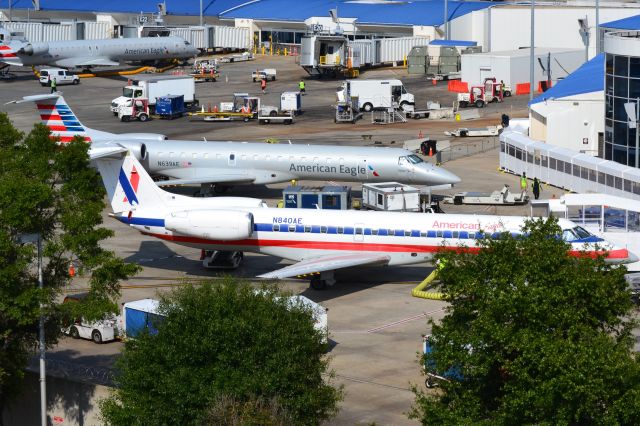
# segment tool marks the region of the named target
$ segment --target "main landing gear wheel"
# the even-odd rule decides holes
[[[327,284],[325,280],[324,280],[319,277],[313,277],[310,282],[310,285],[312,289],[317,290],[323,290],[325,289]]]

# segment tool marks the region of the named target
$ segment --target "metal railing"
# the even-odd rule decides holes
[[[439,158],[438,162],[443,163],[457,159],[474,155],[494,149],[498,148],[500,144],[499,137],[494,137],[484,138],[480,140],[467,141],[453,145],[446,149],[438,152]]]

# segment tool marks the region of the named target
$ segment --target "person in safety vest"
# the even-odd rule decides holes
[[[305,92],[305,82],[302,80],[300,80],[299,85],[299,90],[303,95]]]
[[[520,183],[521,191],[526,192],[527,190],[527,180],[525,172],[523,172],[520,179]]]

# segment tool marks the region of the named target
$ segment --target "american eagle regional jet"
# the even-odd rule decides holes
[[[205,193],[212,184],[219,190],[233,185],[268,184],[298,180],[308,180],[360,182],[397,182],[421,185],[450,185],[460,182],[459,178],[451,172],[425,161],[410,151],[397,148],[361,147],[330,145],[275,144],[240,142],[228,142],[169,140],[162,134],[137,133],[115,134],[92,129],[83,125],[59,93],[54,94],[27,96],[13,103],[32,102],[36,104],[41,120],[62,143],[71,141],[77,135],[92,143],[91,156],[95,158],[115,152],[119,152],[124,148],[129,149],[152,176],[161,176],[167,180],[157,181],[157,185],[201,184]]]
[[[335,282],[334,271],[339,269],[367,265],[390,266],[430,262],[437,251],[444,248],[478,251],[475,238],[480,233],[497,236],[504,232],[519,233],[526,218],[522,217],[448,214],[432,214],[268,208],[262,200],[236,197],[194,198],[168,193],[157,186],[134,156],[122,149],[122,153],[95,160],[108,193],[114,217],[144,234],[181,245],[208,251],[249,251],[291,260],[294,264],[259,276],[263,278],[278,279],[311,275],[311,286],[317,290]],[[637,257],[624,248],[617,247],[591,234],[571,221],[559,219],[563,237],[571,246],[571,253],[577,256],[603,254],[611,263],[628,263],[638,261]]]

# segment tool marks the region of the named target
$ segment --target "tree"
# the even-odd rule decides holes
[[[479,239],[482,250],[476,255],[464,252],[438,254],[445,261],[440,274],[442,289],[451,304],[440,324],[432,323],[435,369],[441,373],[454,368],[462,374],[459,379],[442,382],[440,391],[428,394],[415,388],[416,400],[409,416],[428,424],[549,424],[583,425],[600,424],[640,424],[640,364],[637,356],[630,351],[634,342],[630,332],[635,324],[629,317],[632,303],[624,278],[625,268],[612,267],[601,257],[571,256],[567,242],[553,236],[561,233],[556,219],[528,221],[523,229],[523,236],[504,235],[499,239]]]
[[[143,334],[135,340],[127,341],[118,365],[121,373],[117,380],[118,388],[101,406],[103,418],[110,425],[141,424],[141,418],[147,424],[179,424],[184,425],[209,423],[220,414],[220,398],[227,397],[236,402],[229,406],[254,419],[256,414],[279,407],[264,405],[260,400],[277,400],[280,409],[289,415],[295,425],[316,425],[335,414],[343,390],[332,386],[322,376],[332,377],[325,354],[327,347],[321,332],[315,329],[311,310],[303,305],[293,304],[276,289],[264,287],[257,291],[246,283],[228,278],[219,283],[208,282],[198,287],[186,286],[161,299],[160,309],[164,316],[156,335]]]
[[[47,346],[51,346],[60,337],[60,324],[74,317],[100,318],[105,312],[117,310],[116,299],[119,295],[119,281],[135,273],[139,267],[124,262],[112,253],[100,247],[100,242],[113,234],[108,229],[101,228],[104,190],[99,177],[89,164],[88,144],[80,140],[69,143],[62,149],[50,136],[49,129],[39,124],[26,136],[14,128],[6,114],[0,114],[0,241],[0,414],[9,398],[18,394],[28,360],[37,346],[40,303],[45,305]],[[81,272],[89,277],[89,296],[86,304],[56,304],[64,286],[69,283],[68,267],[71,261],[77,264]],[[37,259],[34,245],[21,243],[21,235],[39,233],[43,242],[43,265],[44,291],[38,290]]]

